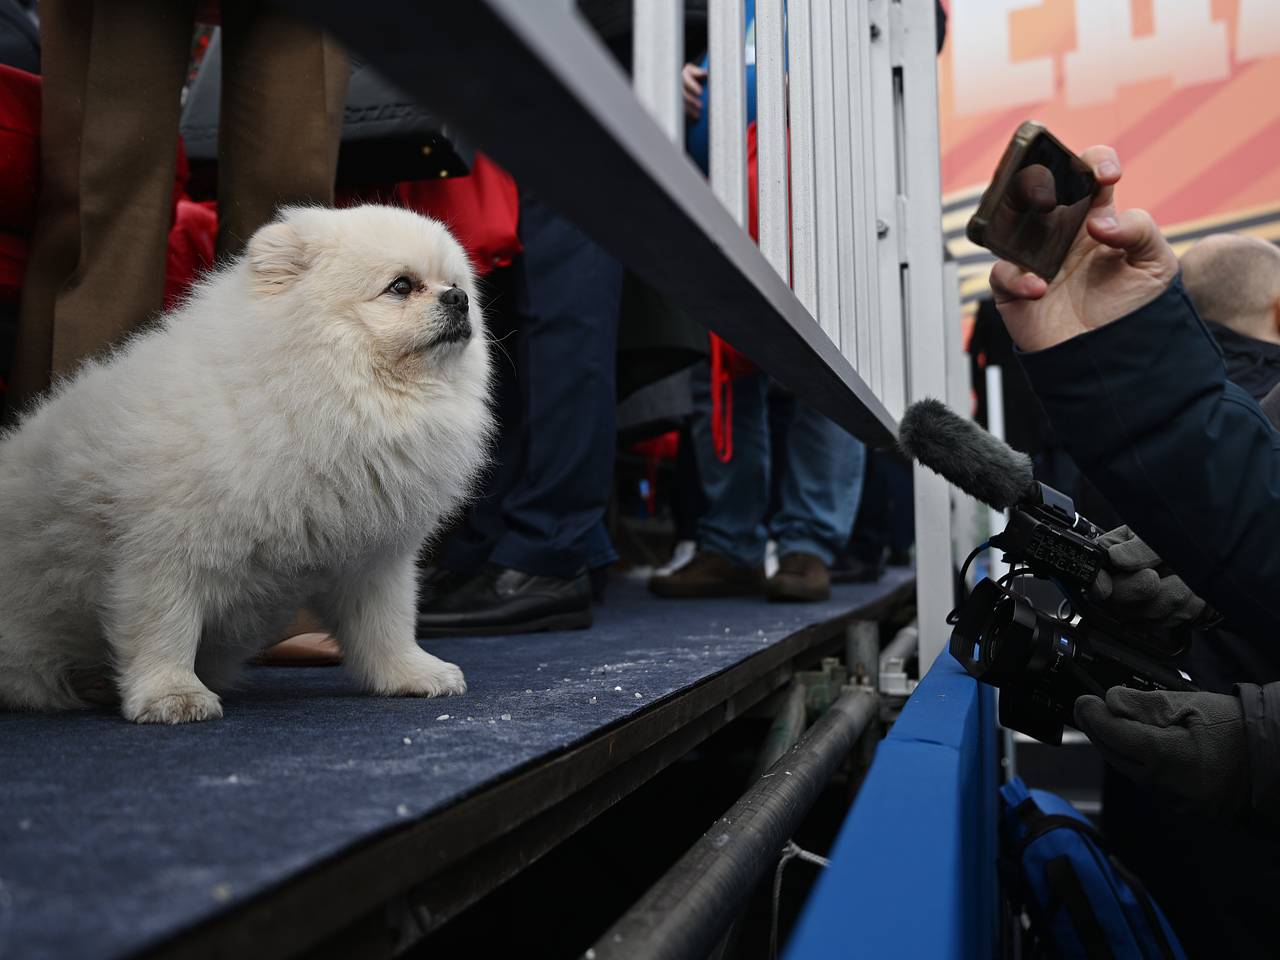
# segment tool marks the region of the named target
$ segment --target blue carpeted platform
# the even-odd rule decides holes
[[[134,726],[107,712],[48,715],[0,714],[0,958],[114,957],[131,954],[218,911],[222,911],[356,843],[433,812],[743,660],[803,627],[868,605],[911,578],[908,571],[893,571],[877,585],[838,587],[830,603],[784,607],[759,601],[659,601],[632,584],[615,583],[592,631],[522,637],[441,640],[429,645],[431,651],[464,667],[470,688],[466,696],[449,700],[379,699],[359,695],[337,668],[253,669],[242,691],[226,697],[224,720],[174,728]]]

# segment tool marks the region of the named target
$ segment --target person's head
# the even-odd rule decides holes
[[[1216,234],[1199,241],[1180,257],[1184,285],[1201,318],[1226,326],[1241,335],[1280,344],[1280,247],[1258,238],[1228,234]]]

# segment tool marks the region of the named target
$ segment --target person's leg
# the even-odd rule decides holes
[[[616,342],[622,267],[568,221],[537,200],[522,197],[520,223],[528,302],[521,314],[517,365],[523,405],[523,445],[514,482],[502,500],[502,533],[490,553],[485,573],[451,597],[443,597],[419,615],[419,635],[511,633],[590,626],[592,593],[587,571],[611,563],[616,557],[603,524],[610,497],[615,450]]]
[[[769,584],[771,599],[822,600],[829,592],[829,566],[845,542],[860,501],[865,455],[864,445],[826,417],[803,403],[797,404],[787,435],[786,475],[782,487],[782,507],[773,519],[772,530],[778,543],[780,570]]]
[[[515,367],[521,314],[520,305],[526,300],[523,256],[510,266],[496,270],[482,280],[482,299],[485,305],[487,335],[495,342],[490,346],[493,375],[492,403],[498,426],[492,463],[486,471],[465,514],[435,551],[435,566],[456,575],[447,582],[455,588],[478,571],[488,560],[504,529],[501,504],[522,474],[524,459],[522,383]]]
[[[699,474],[708,505],[698,525],[698,538],[701,549],[721,555],[741,566],[757,567],[763,562],[767,532],[762,519],[768,504],[770,474],[767,411],[767,377],[760,373],[738,378],[732,383],[732,457],[722,462],[715,452],[712,434],[709,374],[703,366],[694,375],[694,403],[696,412],[692,430]]]
[[[338,44],[310,23],[252,0],[222,0],[223,52],[218,175],[219,231],[217,250],[219,257],[238,254],[254,232],[286,204],[332,204],[349,67],[347,56]]]
[[[896,566],[905,566],[911,562],[911,548],[915,538],[913,484],[911,471],[908,465],[894,457],[882,454],[881,462],[888,491],[890,508],[889,543],[889,564]]]
[[[878,451],[869,450],[866,456],[861,498],[849,541],[831,571],[832,582],[874,582],[883,575],[886,549],[890,540],[890,524],[892,509],[886,466],[887,456]]]
[[[726,462],[718,458],[713,440],[709,365],[703,363],[692,374],[694,413],[690,432],[706,506],[697,523],[698,552],[691,562],[669,574],[653,576],[649,587],[657,595],[676,598],[758,594],[763,584],[762,570],[767,534],[762,520],[769,498],[769,438],[767,426],[767,378],[759,373],[736,379],[732,385],[732,457]]]
[[[48,387],[51,375],[67,375],[85,358],[107,349],[161,310],[168,231],[171,223],[181,88],[188,64],[196,0],[97,0],[44,0],[41,5],[43,60],[41,187],[39,214],[25,280],[10,400],[14,409]]]
[[[602,525],[610,497],[615,454],[616,358],[617,322],[622,279],[622,267],[575,226],[539,201],[523,198],[521,210],[521,233],[525,246],[529,307],[520,341],[527,443],[522,475],[503,503],[504,533],[490,556],[492,563],[539,576],[569,578],[617,559]]]

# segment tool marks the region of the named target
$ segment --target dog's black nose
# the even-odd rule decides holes
[[[450,288],[439,295],[439,301],[441,305],[459,311],[467,310],[468,304],[468,297],[465,291],[455,286]]]

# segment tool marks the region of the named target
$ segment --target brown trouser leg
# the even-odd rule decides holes
[[[332,204],[337,157],[348,76],[348,60],[341,48],[316,28],[251,0],[224,0],[221,4],[223,31],[223,60],[219,150],[219,257],[240,254],[252,233],[271,219],[279,206],[290,204]]]
[[[12,398],[19,405],[45,388],[53,376],[68,374],[82,360],[109,347],[161,309],[174,175],[180,91],[189,58],[196,0],[45,0],[41,4],[43,59],[41,193],[38,220],[23,290]]]

